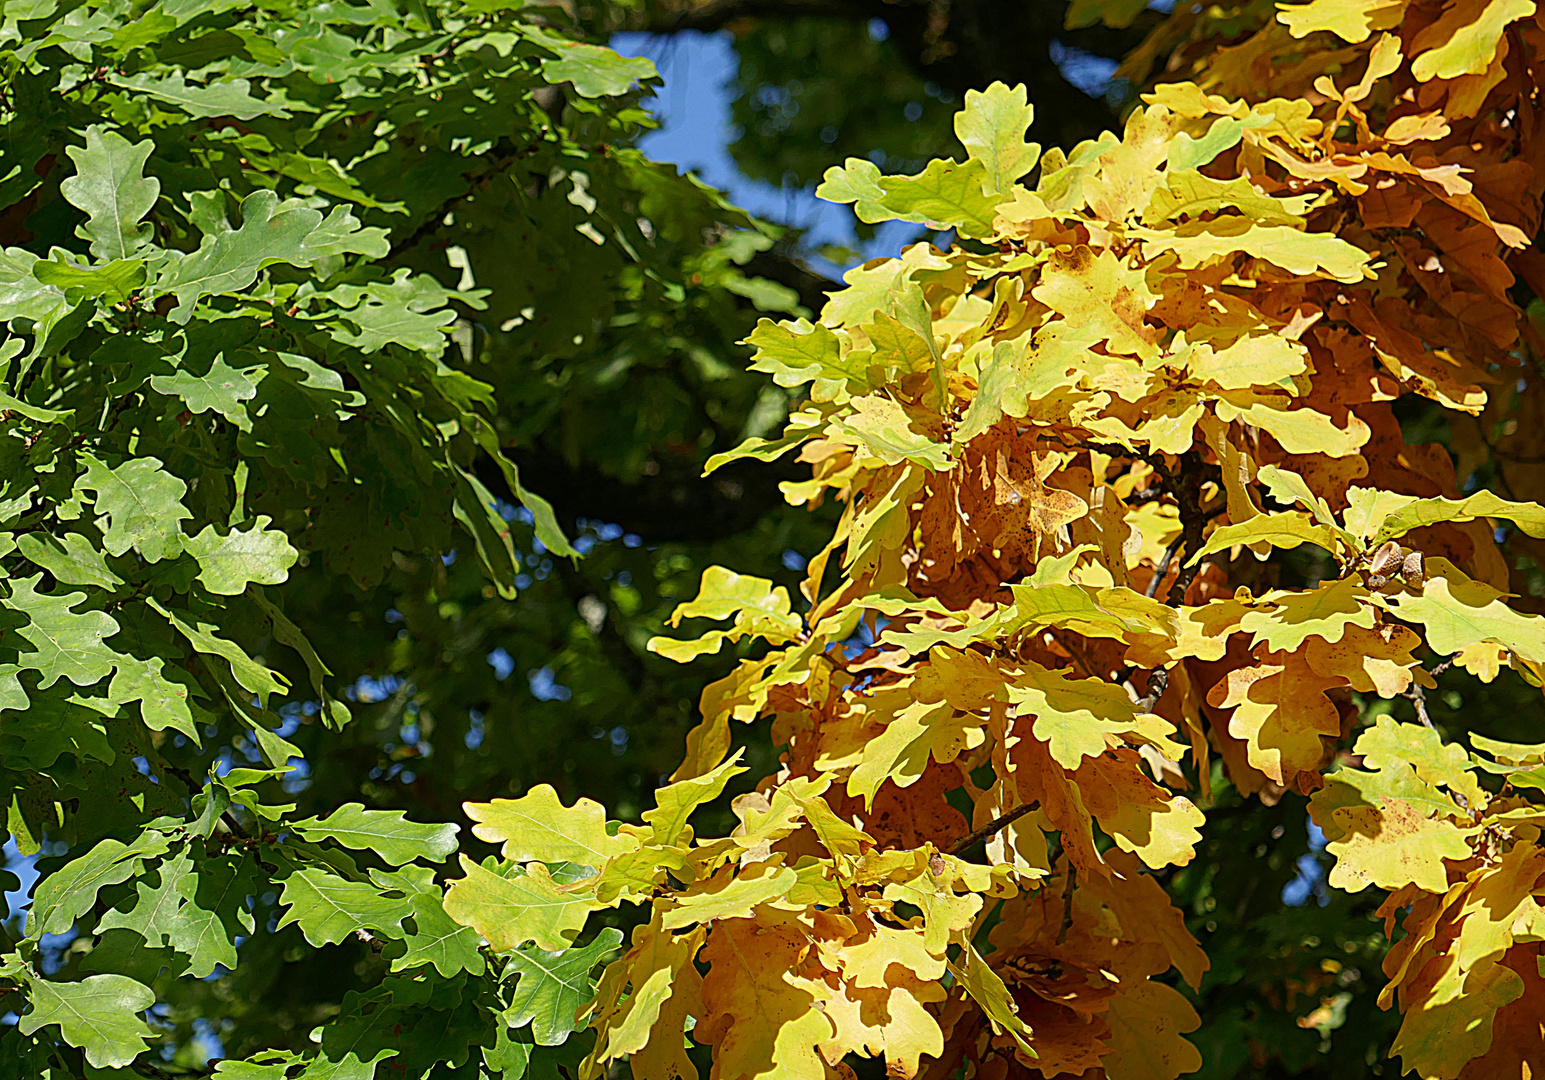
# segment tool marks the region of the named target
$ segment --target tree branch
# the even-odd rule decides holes
[[[953,856],[959,857],[977,843],[988,839],[1016,820],[1038,809],[1040,804],[1037,800],[1017,807],[979,829],[973,831],[956,843],[949,852]]]

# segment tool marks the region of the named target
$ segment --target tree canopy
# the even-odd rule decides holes
[[[37,877],[0,939],[1,1065],[15,1076],[441,1077],[1062,1076],[1525,1076],[1541,1067],[1540,682],[1545,669],[1540,353],[1539,26],[1530,3],[1340,0],[1148,10],[1141,3],[734,3],[524,7],[501,2],[327,4],[12,0],[0,12],[7,134],[0,146],[0,421],[0,784],[11,842]],[[801,264],[798,234],[752,220],[696,181],[639,154],[654,67],[603,47],[612,30],[732,29],[740,59],[737,156],[749,175],[813,184],[868,225],[907,220],[934,239],[826,282]],[[1052,60],[1077,52],[1122,59],[1101,98],[1082,93]]]

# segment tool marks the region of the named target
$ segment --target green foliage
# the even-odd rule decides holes
[[[590,996],[589,974],[621,941],[612,927],[574,945],[562,866],[498,885],[555,906],[554,928],[529,952],[488,959],[475,932],[449,918],[438,873],[456,846],[455,793],[490,797],[585,756],[584,789],[630,790],[690,720],[685,674],[628,682],[618,665],[667,670],[643,649],[701,559],[694,548],[604,542],[589,563],[571,561],[599,541],[593,529],[572,540],[516,463],[534,459],[537,489],[565,493],[553,462],[623,485],[666,467],[694,478],[707,454],[780,423],[787,398],[725,362],[760,310],[796,314],[793,293],[741,269],[774,239],[695,182],[647,161],[629,145],[649,119],[636,102],[653,66],[581,40],[556,16],[489,4],[342,5],[116,0],[86,8],[45,0],[6,9],[0,43],[7,137],[0,160],[0,794],[17,849],[40,858],[29,911],[0,925],[0,993],[20,1021],[0,1035],[0,1073],[56,1077],[200,1066],[199,1031],[219,1035],[222,1077],[369,1076],[385,1061],[415,1077],[453,1070],[543,1077],[584,1052],[568,1002]],[[607,726],[658,719],[629,754],[592,754],[591,732],[526,690],[525,672],[546,668],[575,683]],[[791,533],[753,508],[719,536],[775,560]],[[484,657],[506,647],[522,677],[509,687]]]

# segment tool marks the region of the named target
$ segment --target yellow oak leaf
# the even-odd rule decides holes
[[[974,892],[955,893],[952,881],[935,877],[926,862],[919,872],[906,879],[889,881],[884,887],[881,895],[887,902],[904,901],[922,910],[923,947],[931,954],[943,955],[951,936],[969,927],[984,903],[982,897]]]
[[[1364,41],[1375,31],[1391,29],[1399,25],[1409,0],[1312,0],[1308,3],[1278,3],[1278,20],[1288,27],[1293,37],[1302,38],[1319,31],[1331,31],[1352,44]]]
[[[1371,630],[1375,621],[1375,609],[1363,601],[1370,595],[1357,577],[1350,577],[1320,585],[1317,589],[1299,592],[1275,591],[1259,599],[1263,604],[1270,603],[1271,607],[1258,607],[1244,614],[1239,625],[1241,630],[1252,634],[1251,647],[1264,643],[1273,652],[1295,651],[1310,637],[1334,643],[1341,640],[1346,629],[1353,626]]]
[[[1360,734],[1353,751],[1362,756],[1364,769],[1380,770],[1398,765],[1409,766],[1423,782],[1442,786],[1464,799],[1463,806],[1473,811],[1483,811],[1490,797],[1480,786],[1471,768],[1470,758],[1459,744],[1445,742],[1435,729],[1418,724],[1400,723],[1386,714]]]
[[[836,1030],[821,1007],[833,994],[827,984],[795,974],[808,940],[800,928],[788,924],[762,925],[751,919],[725,919],[714,924],[700,958],[710,967],[701,987],[704,1013],[692,1034],[695,1041],[716,1047],[710,1080],[771,1077],[783,1080],[824,1080],[827,1072],[816,1047],[829,1042]]]
[[[886,1057],[886,1075],[906,1079],[917,1075],[922,1056],[939,1057],[945,1045],[939,1023],[924,1005],[943,1001],[947,995],[942,986],[933,981],[925,982],[903,968],[896,967],[888,982],[877,988],[866,988],[845,982],[824,1004],[824,1011],[836,1030],[834,1037],[820,1048],[827,1061],[836,1064],[849,1052]]]
[[[687,822],[693,810],[719,796],[730,779],[748,770],[739,763],[742,751],[737,751],[732,759],[703,774],[660,787],[655,790],[656,807],[642,813],[642,818],[652,831],[652,842],[659,845],[679,845],[691,840]]]
[[[1369,426],[1353,413],[1346,414],[1345,427],[1340,427],[1327,415],[1311,408],[1286,408],[1268,400],[1247,400],[1244,393],[1237,392],[1216,402],[1214,406],[1220,419],[1230,423],[1241,420],[1270,434],[1289,454],[1320,454],[1334,458],[1345,457],[1356,452],[1367,443],[1370,433]]]
[[[462,855],[460,864],[466,876],[451,882],[444,901],[445,912],[457,922],[475,929],[497,953],[511,950],[527,941],[535,941],[538,949],[557,950],[569,948],[591,912],[606,906],[589,895],[564,892],[551,878],[544,864],[534,862],[527,870],[513,869],[507,877],[493,872]]]
[[[1545,508],[1538,504],[1505,500],[1488,491],[1481,491],[1461,500],[1438,498],[1409,500],[1392,509],[1369,537],[1369,546],[1376,546],[1389,539],[1399,537],[1413,529],[1443,521],[1468,521],[1480,518],[1499,518],[1511,521],[1529,536],[1545,538]]]
[[[927,767],[936,739],[947,739],[963,719],[948,701],[913,701],[904,704],[888,717],[881,717],[885,725],[867,725],[861,734],[865,739],[858,763],[849,777],[846,787],[847,794],[864,798],[866,807],[872,805],[875,793],[888,780],[903,788],[915,783]],[[978,720],[973,726],[980,729]]]
[[[1441,18],[1417,34],[1409,48],[1415,57],[1410,70],[1418,81],[1426,82],[1434,78],[1451,79],[1461,76],[1483,74],[1490,65],[1506,28],[1512,22],[1533,15],[1536,9],[1535,0],[1459,0],[1446,6]]]
[[[1141,240],[1150,260],[1168,252],[1177,256],[1181,270],[1193,270],[1221,257],[1242,254],[1269,262],[1299,276],[1318,276],[1353,284],[1373,276],[1368,252],[1330,233],[1305,232],[1289,226],[1257,224],[1249,218],[1232,216],[1190,223],[1168,230],[1130,229],[1131,233]]]
[[[691,963],[681,965],[670,987],[670,993],[660,1007],[650,1038],[629,1057],[628,1065],[635,1080],[698,1080],[699,1074],[688,1053],[681,1033],[686,1031],[690,1018],[703,1016],[706,1012],[702,999],[703,978]],[[599,1071],[581,1080],[599,1080],[605,1071]]]
[[[1349,624],[1336,642],[1330,642],[1320,637],[1310,637],[1304,654],[1309,667],[1317,674],[1325,678],[1343,677],[1353,689],[1363,693],[1376,693],[1387,699],[1406,692],[1414,681],[1413,670],[1419,663],[1413,653],[1421,644],[1420,636],[1406,627],[1391,623],[1381,623],[1369,629]]]
[[[1303,660],[1291,654],[1273,662],[1236,669],[1208,692],[1207,700],[1213,707],[1234,709],[1227,725],[1230,734],[1246,743],[1249,763],[1279,784],[1288,784],[1297,773],[1317,770],[1325,755],[1325,740],[1340,734],[1340,713],[1323,692],[1342,680],[1318,676]]]
[[[780,899],[788,894],[798,880],[796,872],[791,868],[759,862],[736,876],[733,866],[725,868],[708,881],[693,886],[693,891],[677,894],[674,898],[674,905],[665,911],[661,925],[668,930],[677,930],[695,923],[707,924],[715,920],[749,917],[757,906]]]
[[[854,917],[860,932],[844,941],[840,954],[840,968],[845,980],[860,988],[879,988],[887,986],[892,966],[896,965],[925,981],[937,980],[943,976],[945,969],[944,954],[935,955],[927,950],[923,930],[916,928],[897,928],[867,916]]]
[[[813,780],[807,777],[798,777],[774,789],[770,798],[761,792],[752,792],[734,799],[732,808],[742,822],[731,837],[735,846],[748,851],[764,848],[797,829],[805,811],[805,802],[821,795],[831,783],[827,779]]]
[[[1455,664],[1478,678],[1484,683],[1491,683],[1500,673],[1501,669],[1507,665],[1507,650],[1492,642],[1478,642],[1464,647],[1455,654]]]
[[[1274,513],[1260,513],[1241,523],[1220,526],[1212,531],[1204,545],[1191,561],[1197,561],[1202,557],[1240,545],[1268,543],[1277,548],[1292,549],[1309,542],[1334,553],[1337,546],[1337,534],[1333,528],[1313,522],[1307,513],[1300,511],[1286,511]]]
[[[1433,998],[1408,990],[1413,1000],[1406,1007],[1404,1020],[1389,1053],[1401,1058],[1404,1069],[1415,1069],[1426,1080],[1454,1080],[1468,1061],[1483,1054],[1491,1045],[1493,1021],[1498,1010],[1523,995],[1524,983],[1515,971],[1495,962],[1485,962],[1467,971],[1460,971],[1457,960],[1450,955],[1436,957],[1426,965],[1436,973],[1422,972],[1420,981],[1430,983],[1446,976],[1454,989],[1442,998]]]
[[[1015,705],[1018,717],[1033,717],[1032,731],[1036,738],[1048,744],[1052,758],[1067,769],[1076,769],[1084,758],[1103,753],[1107,747],[1107,736],[1115,736],[1129,730],[1136,722],[1138,714],[1130,698],[1121,687],[1102,679],[1070,679],[1064,671],[1044,668],[1031,663],[1007,687],[1010,701]]]
[[[1084,761],[1073,776],[1087,807],[1121,850],[1134,853],[1152,868],[1190,863],[1200,838],[1199,828],[1206,821],[1202,811],[1183,796],[1170,794],[1140,772],[1140,755],[1134,750],[1120,750]]]
[[[1237,629],[1244,614],[1252,609],[1246,593],[1246,599],[1231,598],[1211,600],[1206,605],[1177,608],[1176,632],[1171,637],[1145,636],[1134,641],[1127,653],[1127,661],[1135,666],[1150,669],[1163,666],[1170,661],[1188,657],[1206,661],[1215,661],[1223,658],[1227,650],[1228,636]]]
[[[598,1019],[596,1026],[598,1031],[597,1060],[603,1062],[636,1054],[653,1040],[664,1006],[680,985],[697,975],[691,964],[705,938],[706,931],[700,927],[684,935],[674,935],[662,928],[657,917],[653,922],[634,928],[631,948],[608,968],[604,978],[611,977],[614,968],[625,981],[619,985],[618,1006],[614,1013]],[[660,1031],[660,1041],[672,1041],[674,1034]],[[620,993],[624,986],[632,987],[626,997]]]
[[[1160,983],[1144,980],[1124,989],[1111,1000],[1104,1017],[1111,1031],[1107,1041],[1109,1051],[1100,1058],[1107,1074],[1135,1080],[1174,1080],[1182,1074],[1197,1071],[1202,1065],[1202,1056],[1183,1035],[1199,1028],[1201,1020],[1185,997],[1173,988]]]
[[[1545,662],[1545,617],[1516,613],[1502,601],[1503,592],[1471,579],[1446,559],[1438,557],[1426,561],[1427,580],[1421,594],[1405,594],[1388,599],[1389,605],[1401,619],[1424,624],[1428,645],[1439,653],[1450,654],[1481,641],[1494,641],[1529,661]]]
[[[1260,222],[1301,228],[1304,224],[1303,214],[1309,200],[1304,197],[1281,199],[1265,194],[1246,178],[1214,179],[1192,168],[1174,172],[1173,161],[1163,187],[1156,190],[1143,216],[1143,225],[1154,226],[1166,220],[1178,221],[1183,217],[1196,217],[1204,213],[1235,209]],[[1239,121],[1219,120],[1234,123]]]
[[[966,90],[963,110],[954,118],[954,131],[971,158],[981,161],[985,169],[987,193],[1001,197],[1007,195],[1018,181],[1034,168],[1040,149],[1039,145],[1026,142],[1024,136],[1034,117],[1034,109],[1027,101],[1026,89],[1022,85],[1011,88],[1000,82],[994,82],[983,91]]]
[[[1087,329],[1099,334],[1111,351],[1143,357],[1156,355],[1152,332],[1143,322],[1155,298],[1148,288],[1143,271],[1128,266],[1109,251],[1095,253],[1086,247],[1079,247],[1066,254],[1058,253],[1047,262],[1031,295],[1062,316],[1070,327]]]
[[[1342,515],[1346,528],[1366,545],[1389,517],[1404,507],[1419,501],[1416,497],[1380,489],[1352,486],[1347,489],[1346,496],[1348,507]]]
[[[970,943],[964,943],[958,960],[950,963],[948,968],[970,997],[978,1004],[995,1032],[1009,1035],[1023,1052],[1032,1059],[1037,1056],[1032,1044],[1033,1034],[1018,1014],[1018,1008],[1000,976],[994,971]]]
[[[1213,384],[1224,389],[1247,389],[1254,386],[1292,386],[1292,377],[1307,371],[1307,351],[1299,344],[1275,335],[1255,335],[1242,338],[1218,351],[1208,344],[1195,344],[1186,357],[1186,371],[1191,378]]]
[[[1135,212],[1148,204],[1152,191],[1164,178],[1159,166],[1169,154],[1179,119],[1162,105],[1134,109],[1128,116],[1122,140],[1099,157],[1100,168],[1096,176],[1086,181],[1084,187],[1089,206],[1096,215],[1112,222],[1122,222]]]
[[[806,819],[819,841],[833,857],[840,875],[846,877],[852,866],[852,859],[860,854],[864,845],[873,845],[875,840],[860,829],[838,817],[826,801],[816,795],[801,800],[801,805]]]
[[[548,862],[567,861],[599,868],[610,858],[638,848],[639,840],[623,835],[607,835],[605,808],[592,800],[581,798],[571,807],[564,807],[552,786],[542,783],[518,799],[496,799],[489,803],[463,803],[463,809],[474,822],[473,835],[488,842],[502,842],[502,857],[515,862],[543,861]]]
[[[1391,890],[1412,883],[1430,892],[1442,892],[1449,886],[1443,859],[1465,859],[1471,854],[1468,839],[1480,831],[1478,827],[1462,828],[1445,819],[1428,819],[1409,802],[1382,796],[1379,807],[1355,806],[1336,810],[1334,816],[1346,835],[1327,844],[1327,850],[1337,859],[1327,881],[1334,887],[1357,893],[1371,884]]]
[[[1538,940],[1542,909],[1532,895],[1545,868],[1545,850],[1528,843],[1518,843],[1493,866],[1487,868],[1474,880],[1460,902],[1454,917],[1459,923],[1459,937],[1451,950],[1460,969],[1469,971],[1487,959],[1497,959],[1519,939]]]
[[[649,845],[609,859],[597,876],[584,880],[598,901],[610,906],[620,899],[635,900],[646,896],[664,882],[668,871],[681,872],[690,854],[686,848]]]

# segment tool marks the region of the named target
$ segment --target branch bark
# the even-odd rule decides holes
[[[1017,807],[984,826],[968,834],[953,846],[950,851],[950,855],[958,857],[977,843],[988,839],[1016,820],[1038,809],[1040,804],[1037,800]]]

